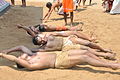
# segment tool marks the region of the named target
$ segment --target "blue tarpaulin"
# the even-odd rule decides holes
[[[0,13],[2,13],[6,8],[10,6],[10,4],[4,0],[0,0]]]

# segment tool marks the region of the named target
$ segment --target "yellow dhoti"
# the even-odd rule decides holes
[[[73,67],[70,65],[70,60],[68,58],[68,53],[66,52],[59,52],[56,57],[55,68],[60,68],[61,69]]]

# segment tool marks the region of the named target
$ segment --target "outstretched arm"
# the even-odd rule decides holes
[[[51,15],[52,11],[53,13],[54,8],[52,8],[45,16],[43,20],[47,21]]]
[[[87,40],[92,41],[92,39],[79,31],[63,31],[59,32],[51,32],[52,35],[59,36],[67,37],[71,35],[75,35],[80,38]]]
[[[45,68],[43,66],[37,63],[31,64],[29,63],[25,60],[15,57],[15,56],[2,53],[0,53],[0,57],[2,57],[9,60],[17,63],[30,70],[33,70]]]
[[[33,37],[37,36],[36,35],[30,28],[23,26],[19,24],[17,26],[18,28],[22,28],[23,29],[29,33],[31,33],[29,34]]]
[[[0,51],[4,53],[9,53],[17,51],[21,51],[27,54],[32,55],[33,54],[31,50],[24,46],[17,46],[6,50]]]
[[[51,46],[51,47],[39,48],[35,48],[30,50],[33,52],[40,52],[53,51],[60,51],[55,49],[55,48]]]

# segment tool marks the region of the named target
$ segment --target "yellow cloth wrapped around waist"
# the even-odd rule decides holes
[[[57,54],[56,58],[55,67],[56,68],[58,68],[63,69],[72,67],[70,64],[70,60],[68,58],[68,53],[66,52],[59,52],[55,54]]]

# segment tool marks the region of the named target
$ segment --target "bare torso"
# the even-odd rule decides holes
[[[37,54],[33,56],[29,56],[28,60],[27,60],[30,64],[34,64],[37,63],[41,65],[42,64],[44,68],[54,68],[56,58],[56,54],[54,53],[41,52],[37,52]]]
[[[63,38],[57,37],[50,35],[48,38],[48,40],[46,46],[44,46],[44,49],[47,50],[62,50],[63,42]]]

